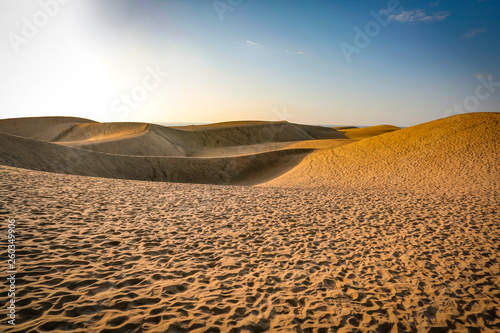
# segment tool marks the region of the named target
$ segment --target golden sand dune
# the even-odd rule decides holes
[[[10,332],[170,332],[492,332],[500,330],[500,265],[498,251],[500,240],[500,215],[498,211],[498,197],[491,192],[471,192],[466,195],[448,195],[446,191],[419,193],[396,189],[389,191],[349,191],[227,186],[131,181],[46,173],[2,166],[0,170],[0,212],[5,218],[17,218],[20,248],[17,252],[16,326],[0,328]],[[0,304],[8,304],[7,293],[0,293]]]
[[[338,130],[345,133],[348,138],[355,139],[363,139],[379,135],[397,130],[401,129],[395,126],[389,125],[377,125],[379,126],[374,126],[362,128],[351,128],[347,127],[341,128],[335,128]]]
[[[454,116],[380,135],[351,144],[333,149],[316,151],[307,156],[299,165],[287,173],[265,185],[271,186],[308,187],[327,187],[339,189],[353,189],[399,187],[418,189],[440,189],[447,190],[479,188],[500,189],[500,113],[473,113]]]

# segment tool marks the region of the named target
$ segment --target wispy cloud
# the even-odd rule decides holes
[[[403,11],[397,15],[391,15],[391,19],[392,19],[398,22],[428,22],[443,21],[452,14],[448,11],[443,11],[432,13],[427,13],[426,9],[414,9],[412,10]]]
[[[461,38],[473,38],[477,35],[481,33],[485,33],[489,30],[485,29],[472,29],[472,30],[462,36]]]
[[[247,40],[242,44],[245,46],[260,46],[260,44],[259,43],[248,40]]]
[[[305,52],[301,51],[295,51],[285,50],[285,52],[290,54],[301,55],[305,54]]]

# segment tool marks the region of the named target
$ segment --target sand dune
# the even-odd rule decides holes
[[[50,141],[53,142],[65,143],[80,142],[108,141],[125,139],[131,137],[136,137],[144,134],[149,130],[149,125],[144,123],[80,123],[75,125],[70,129],[63,132],[56,138]]]
[[[188,131],[195,131],[211,129],[216,129],[247,126],[262,125],[266,125],[276,123],[286,123],[286,121],[278,121],[274,122],[270,121],[228,121],[226,122],[222,122],[209,124],[199,125],[172,126],[172,128]]]
[[[185,149],[182,144],[177,144],[156,131],[154,125],[139,123],[111,123],[107,124],[97,123],[93,124],[87,123],[77,125],[53,142],[64,146],[78,148],[100,152],[114,154],[145,156],[187,156]]]
[[[103,152],[134,155],[190,156],[196,155],[201,151],[207,151],[211,149],[218,149],[221,153],[225,147],[240,147],[244,150],[252,145],[256,148],[263,148],[255,152],[270,151],[263,145],[269,143],[278,143],[320,139],[336,139],[347,138],[343,133],[332,129],[311,126],[291,124],[286,122],[277,122],[242,124],[238,122],[235,126],[216,126],[212,128],[208,125],[198,126],[189,130],[184,130],[156,125],[149,125],[140,137],[131,138],[127,136],[110,141],[87,143],[89,142],[80,142],[76,144],[68,142],[60,142],[63,144],[70,145]],[[88,124],[97,128],[105,127],[112,124]],[[128,124],[113,124],[113,126],[125,126]],[[119,141],[123,139],[128,140],[125,142]],[[84,128],[82,132],[86,132]]]
[[[309,155],[296,167],[287,173],[265,185],[269,186],[312,187],[328,187],[340,189],[355,189],[401,187],[417,189],[466,190],[473,188],[480,189],[488,188],[500,189],[500,113],[474,113],[454,116],[380,135],[351,144],[333,149],[317,151]]]
[[[0,132],[6,133],[33,139],[45,141],[51,141],[55,139],[60,135],[74,126],[79,123],[93,123],[94,121],[82,118],[66,117],[28,117],[26,118],[22,118],[4,119],[0,120]]]
[[[305,149],[296,149],[280,150],[256,154],[225,158],[199,158],[144,156],[136,156],[109,154],[64,146],[0,133],[0,158],[1,164],[11,166],[58,173],[125,179],[211,184],[252,184],[269,180],[288,170],[299,162],[311,150]]]
[[[389,125],[377,125],[379,126],[374,126],[362,128],[351,128],[347,127],[341,128],[335,128],[344,133],[345,133],[346,137],[353,139],[363,139],[375,136],[394,131],[401,129],[395,126]]]
[[[285,122],[271,122],[262,124],[247,124],[231,127],[227,126],[221,127],[216,126],[212,128],[208,125],[199,126],[200,129],[185,130],[151,124],[131,123],[89,123],[79,124],[54,141],[65,143],[77,141],[94,141],[103,140],[107,141],[116,140],[134,135],[153,133],[167,140],[183,146],[204,148],[259,144],[257,143],[307,140],[320,138],[311,136],[308,132],[316,132],[329,138],[345,138],[344,134],[335,130],[326,128],[322,132],[308,126],[292,124]]]
[[[254,185],[274,178],[292,168],[308,153],[318,147],[354,143],[342,133],[333,129],[314,126],[291,124],[287,122],[239,122],[191,127],[189,131],[143,123],[99,123],[77,118],[46,118],[29,118],[0,121],[0,138],[0,163],[5,165],[59,173],[126,179],[218,184],[237,184]]]
[[[270,181],[265,186],[360,188],[381,188],[398,186],[418,188],[437,188],[449,186],[453,188],[486,187],[497,188],[499,184],[500,165],[497,143],[499,136],[499,113],[477,113],[460,115],[403,129],[388,125],[337,130],[323,127],[293,124],[286,122],[231,122],[211,125],[189,126],[182,129],[142,123],[97,123],[78,118],[25,118],[0,121],[0,164],[43,171],[113,178],[215,184],[259,184],[265,179]],[[254,182],[250,175],[256,176]]]
[[[138,123],[99,123],[76,118],[41,117],[5,120],[0,120],[0,132],[58,144],[66,146],[107,153],[116,154],[146,156],[208,156],[212,157],[223,156],[232,156],[271,151],[284,148],[295,142],[307,140],[328,139],[349,139],[344,133],[330,128],[293,124],[286,122],[232,122],[199,126],[167,127],[152,124]]]

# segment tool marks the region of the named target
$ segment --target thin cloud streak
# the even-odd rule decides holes
[[[469,38],[473,38],[477,36],[479,34],[483,33],[487,33],[488,30],[486,29],[474,29],[469,32],[463,35],[461,38],[467,39]]]
[[[261,45],[259,43],[248,40],[246,40],[243,45],[248,46],[257,46]]]
[[[442,11],[428,14],[425,9],[414,9],[410,10],[404,11],[397,15],[391,15],[390,18],[395,21],[402,23],[407,22],[429,22],[444,21],[447,17],[451,15],[451,12],[447,11]]]

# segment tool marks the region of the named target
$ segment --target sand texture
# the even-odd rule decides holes
[[[499,272],[500,216],[498,212],[498,196],[487,193],[469,193],[465,195],[430,194],[422,195],[403,192],[353,192],[142,182],[53,174],[6,167],[0,167],[2,204],[1,214],[17,218],[20,245],[18,290],[19,324],[8,332],[37,332],[74,330],[80,332],[353,332],[357,330],[375,332],[468,332],[500,330],[500,277]],[[1,294],[0,301],[5,304],[7,295]]]

